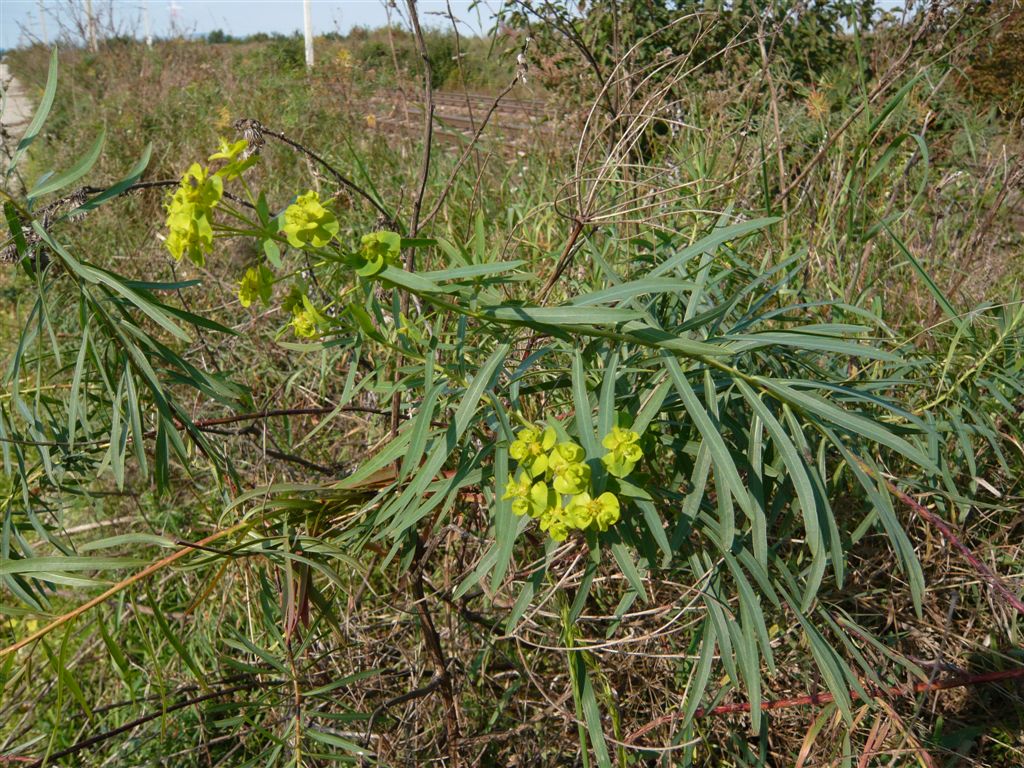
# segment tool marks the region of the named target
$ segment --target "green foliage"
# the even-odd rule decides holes
[[[487,736],[482,762],[565,763],[764,764],[770,738],[792,759],[802,744],[759,710],[778,690],[826,688],[835,700],[813,724],[832,760],[848,760],[864,738],[870,688],[929,677],[911,658],[930,615],[946,615],[933,585],[956,577],[923,555],[940,548],[889,493],[893,485],[921,493],[948,521],[970,521],[975,542],[996,535],[1019,495],[1024,310],[1013,290],[978,305],[956,288],[959,267],[932,256],[980,248],[999,224],[1000,191],[935,183],[965,162],[952,139],[972,144],[976,159],[1000,125],[932,137],[922,106],[952,124],[961,102],[933,89],[943,70],[906,73],[882,99],[868,100],[870,72],[852,67],[814,91],[802,90],[797,34],[780,63],[782,142],[758,93],[717,106],[699,82],[673,82],[692,106],[685,130],[667,131],[647,162],[622,149],[642,133],[634,127],[571,136],[571,162],[531,147],[521,170],[486,161],[447,186],[457,158],[438,151],[427,166],[429,229],[409,232],[408,197],[421,167],[413,144],[354,130],[343,142],[319,85],[275,68],[241,106],[264,109],[302,142],[325,138],[304,160],[251,136],[217,145],[213,126],[185,127],[178,109],[227,127],[215,84],[198,81],[131,123],[161,151],[110,143],[103,158],[90,129],[73,158],[33,143],[68,143],[75,102],[51,78],[20,154],[40,180],[3,206],[18,269],[0,421],[2,548],[3,646],[46,633],[0,660],[0,682],[30,726],[0,727],[1,750],[89,763],[169,760],[203,740],[213,764],[421,763],[474,742],[452,737],[450,715],[468,737]],[[731,700],[749,702],[754,739],[702,719],[700,710]],[[992,593],[970,572],[958,583],[974,611],[990,611]],[[112,598],[52,629],[45,624],[110,586]],[[123,261],[121,238],[155,229],[164,219],[165,244],[150,236]],[[170,182],[148,200],[125,193],[147,173]],[[113,734],[92,751],[75,750],[84,729]],[[812,49],[836,69],[854,41],[829,48]],[[795,194],[778,201],[790,168],[807,169]],[[70,200],[53,200],[84,178],[103,184]],[[124,741],[117,729],[141,713],[158,713]],[[130,519],[111,536],[79,525]],[[157,578],[115,583],[149,563]],[[57,127],[42,131],[51,103]]]
[[[849,31],[869,29],[876,19],[876,0],[772,0],[737,0],[727,3],[722,0],[592,0],[581,4],[578,16],[558,0],[519,0],[502,4],[502,20],[511,26],[531,29],[542,55],[569,67],[572,60],[556,56],[570,42],[595,70],[609,76],[627,55],[632,69],[646,69],[669,56],[683,54],[700,65],[704,76],[729,70],[732,74],[759,69],[762,43],[770,48],[771,57],[786,64],[788,76],[795,82],[811,84],[847,62],[855,41]]]

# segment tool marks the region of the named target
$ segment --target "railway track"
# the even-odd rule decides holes
[[[496,105],[487,126],[486,135],[502,137],[506,144],[517,149],[528,143],[549,139],[568,116],[546,100],[505,98]],[[435,135],[442,142],[460,144],[472,137],[494,104],[495,96],[479,93],[452,91],[438,91],[433,94]],[[424,105],[419,92],[389,89],[378,92],[368,102],[368,121],[379,130],[402,133],[414,133],[422,128]]]

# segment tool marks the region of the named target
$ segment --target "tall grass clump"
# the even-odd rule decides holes
[[[1013,766],[1024,757],[1021,698],[1020,481],[1024,450],[1019,205],[1020,116],[971,79],[988,43],[1020,21],[1014,7],[930,3],[892,15],[867,2],[591,3],[578,11],[544,0],[507,2],[490,43],[425,29],[411,0],[393,29],[350,34],[320,71],[284,66],[282,40],[121,46],[101,54],[30,49],[13,58],[18,75],[39,86],[39,111],[5,166],[5,390],[0,396],[0,590],[0,760],[35,765],[371,765],[868,765],[878,755],[895,764]],[[476,88],[460,48],[508,52],[491,97],[456,131],[436,109],[439,87]],[[148,71],[143,98],[125,84]],[[380,63],[362,80],[352,59]]]

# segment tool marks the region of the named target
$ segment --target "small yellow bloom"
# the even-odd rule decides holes
[[[246,158],[240,157],[248,144],[246,140],[242,139],[233,143],[221,138],[219,142],[219,149],[208,158],[210,162],[223,160],[227,162],[217,171],[215,175],[227,180],[239,177],[243,172],[256,163],[257,159],[256,155]]]
[[[560,501],[556,500],[556,503],[546,509],[539,518],[539,527],[549,535],[554,541],[559,542],[563,541],[567,538],[569,530],[573,527],[567,514],[567,510],[562,507]]]
[[[293,317],[291,323],[295,335],[300,338],[315,338],[318,334],[320,328],[328,323],[328,318],[319,311],[304,294],[301,298],[302,305],[293,307]]]
[[[260,299],[264,305],[269,305],[271,297],[274,278],[273,274],[264,264],[247,270],[239,285],[238,296],[243,307],[249,307],[256,299]]]
[[[396,264],[401,250],[401,237],[398,233],[387,231],[379,231],[366,234],[362,237],[360,250],[357,255],[356,272],[363,277],[371,277],[383,270],[387,264]]]
[[[212,161],[220,159],[231,161],[235,159],[247,146],[247,142],[243,139],[237,141],[232,143],[223,138],[219,138],[219,150],[208,157],[208,161]]]
[[[223,184],[220,177],[211,174],[196,162],[185,172],[178,187],[171,196],[165,207],[167,212],[166,224],[169,230],[166,246],[177,261],[186,256],[198,266],[205,264],[205,255],[212,252],[213,234],[211,217],[213,208],[217,205],[223,195]]]
[[[613,427],[611,432],[606,435],[602,440],[602,444],[606,449],[614,451],[627,446],[638,443],[640,435],[637,432],[616,427]]]
[[[585,455],[584,450],[578,444],[571,442],[564,442],[555,446],[551,452],[549,458],[549,468],[556,474],[563,472],[566,467],[583,462]]]

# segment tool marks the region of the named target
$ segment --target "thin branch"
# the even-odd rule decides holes
[[[891,494],[913,510],[927,522],[937,528],[960,552],[981,578],[1004,597],[1019,614],[1024,615],[1024,602],[1009,589],[1000,577],[979,559],[954,533],[946,521],[911,497],[886,478],[879,478],[877,473],[858,457],[854,455],[854,459],[862,470],[871,477],[882,480]]]
[[[402,703],[424,697],[429,695],[439,688],[442,682],[442,678],[435,675],[427,685],[418,688],[392,698],[384,702],[373,710],[369,719],[364,743],[368,749],[371,738],[374,724],[378,717],[388,709]]]
[[[949,525],[939,516],[886,480],[885,482],[890,492],[924,519],[939,530],[945,538],[953,544],[983,580],[1004,597],[1017,612],[1024,616],[1024,602],[1009,589],[1000,577],[979,559],[953,532]]]
[[[321,166],[340,184],[361,197],[368,202],[390,223],[394,223],[394,217],[371,194],[339,171],[318,154],[301,144],[289,138],[284,134],[267,128],[254,119],[242,119],[235,126],[245,129],[255,125],[260,135],[272,137],[310,158]]]
[[[99,595],[80,606],[58,617],[45,626],[19,641],[0,650],[0,660],[27,646],[100,604],[116,594],[170,565],[196,549],[192,546],[187,546],[163,558],[117,583]],[[242,530],[251,524],[247,519],[230,527],[206,537],[198,542],[199,545],[207,545]]]
[[[1024,667],[1015,669],[999,671],[967,676],[961,676],[937,682],[920,682],[910,686],[896,686],[872,690],[872,700],[896,696],[904,697],[916,694],[1020,679],[1024,679]],[[771,711],[804,706],[824,706],[834,702],[834,695],[829,692],[761,702],[760,711]],[[636,740],[658,727],[683,718],[683,713],[675,712],[656,719],[633,732],[626,737],[625,742],[637,747]],[[698,709],[694,716],[699,717],[717,716],[751,712],[751,706],[749,702],[722,705],[709,709]],[[859,692],[850,690],[849,695],[853,698],[859,698]]]
[[[410,576],[412,592],[417,610],[420,616],[420,623],[427,649],[434,661],[438,683],[445,706],[445,723],[446,739],[452,766],[458,766],[457,742],[459,738],[459,729],[454,694],[448,662],[444,653],[440,638],[428,607],[423,585],[423,569],[429,554],[424,547],[422,538],[417,534],[416,548]]]
[[[432,67],[416,9],[416,0],[407,0],[410,18],[419,52],[423,62],[424,72],[424,106],[423,151],[417,194],[413,202],[412,218],[410,228],[410,236],[415,237],[420,228],[420,217],[431,160],[433,124],[435,107],[434,103]],[[411,248],[406,255],[406,269],[411,272],[414,268],[414,252]]]
[[[490,119],[498,107],[503,98],[511,92],[518,81],[518,74],[494,100],[476,131],[472,139],[466,147],[448,178],[437,201],[431,211],[423,220],[421,228],[430,223],[439,212],[463,166],[471,154],[482,135]]]
[[[413,203],[412,214],[409,235],[414,238],[420,229],[420,218],[431,161],[434,112],[433,75],[431,63],[419,20],[415,0],[407,0],[410,21],[424,68],[424,115],[422,159],[418,187]],[[391,437],[397,436],[401,404],[401,390],[398,385],[403,361],[402,355],[398,354],[395,360],[393,379],[396,385],[391,401]],[[415,272],[415,250],[410,247],[405,253],[404,266],[407,272]],[[400,311],[403,316],[408,317],[410,299],[408,291],[402,291],[400,297]]]
[[[574,223],[570,236],[556,265],[548,279],[541,290],[538,301],[539,305],[543,303],[551,289],[572,261],[572,256],[579,237],[582,233],[584,228],[584,222],[578,218]]]

